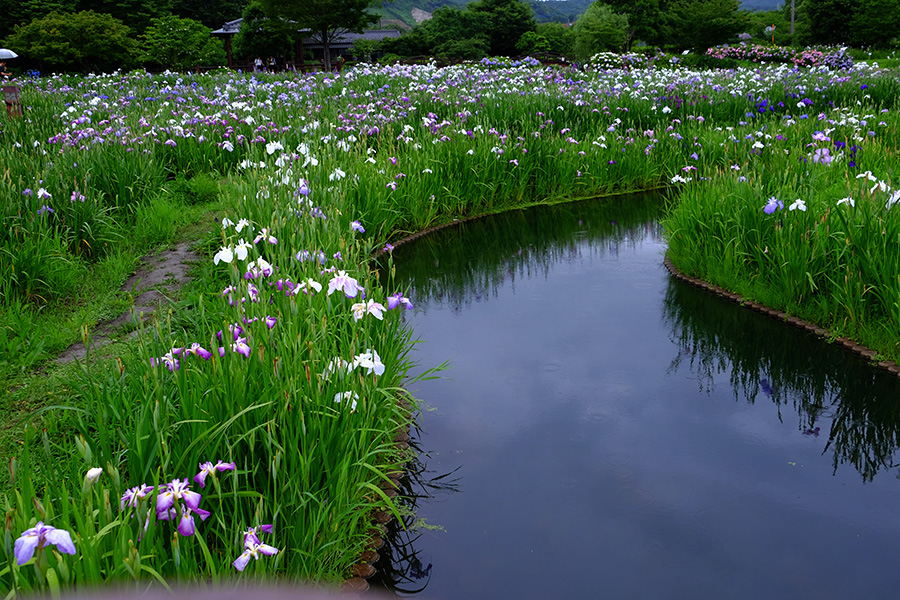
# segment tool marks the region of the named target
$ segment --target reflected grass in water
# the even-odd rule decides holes
[[[591,251],[601,254],[616,254],[620,246],[636,243],[647,235],[654,239],[662,239],[662,230],[656,219],[667,201],[664,192],[654,191],[511,211],[483,219],[465,222],[436,232],[410,245],[400,246],[394,250],[395,259],[404,261],[404,279],[413,290],[418,304],[445,303],[458,309],[497,294],[498,289],[508,281],[536,276],[546,276],[553,264],[574,259],[582,252],[585,242]],[[598,212],[615,213],[615,218],[596,219]],[[466,266],[452,269],[437,269],[442,263]],[[385,277],[387,258],[382,257],[380,263]]]
[[[735,310],[734,305],[714,296],[698,292],[690,286],[672,279],[665,295],[664,318],[672,331],[671,339],[682,351],[671,361],[670,372],[686,369],[695,374],[701,391],[710,391],[716,384],[717,375],[727,374],[736,401],[768,398],[779,407],[779,417],[786,418],[782,408],[789,408],[796,412],[799,430],[808,435],[824,435],[827,440],[822,453],[832,452],[835,472],[842,463],[852,465],[867,482],[879,471],[894,468],[893,455],[900,446],[900,405],[886,400],[900,398],[900,382],[840,347],[829,345],[819,338],[746,310]],[[753,334],[748,336],[748,321],[752,321]]]

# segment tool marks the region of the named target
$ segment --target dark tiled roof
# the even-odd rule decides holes
[[[355,40],[360,39],[379,41],[388,38],[393,38],[400,37],[401,33],[398,29],[379,29],[377,30],[367,30],[361,33],[357,33],[347,32],[340,35],[333,41],[332,46],[351,46]],[[225,23],[222,28],[212,31],[212,35],[217,35],[236,34],[240,29],[243,18]],[[319,45],[313,38],[305,38],[303,42],[305,46],[312,47]]]

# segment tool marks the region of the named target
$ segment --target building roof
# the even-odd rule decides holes
[[[346,32],[339,35],[335,38],[331,44],[332,47],[347,47],[352,46],[357,39],[363,39],[376,41],[380,41],[384,39],[400,37],[401,33],[398,29],[373,29],[366,30],[361,33]],[[242,18],[225,23],[222,28],[212,31],[212,35],[232,35],[237,33],[240,29],[243,20]],[[305,37],[303,41],[304,46],[311,47],[322,46],[313,38]],[[309,33],[309,30],[300,30],[301,33]]]

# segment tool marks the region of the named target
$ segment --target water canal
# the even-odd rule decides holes
[[[420,343],[412,356],[423,368],[449,361],[442,378],[417,383],[411,389],[424,403],[417,440],[421,453],[410,490],[418,517],[442,528],[396,532],[381,567],[390,588],[399,594],[441,599],[654,598],[896,598],[900,583],[900,382],[843,350],[805,333],[672,279],[661,264],[665,246],[658,220],[663,199],[645,195],[518,211],[449,228],[394,250],[398,285],[407,286],[415,309],[405,314]]]

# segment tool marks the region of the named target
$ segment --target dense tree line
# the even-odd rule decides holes
[[[248,0],[48,0],[0,0],[0,45],[14,49],[20,56],[15,66],[43,69],[75,71],[106,71],[143,65],[181,70],[200,65],[224,65],[225,55],[222,42],[211,37],[211,30],[238,16]]]
[[[637,43],[673,49],[702,51],[712,46],[739,41],[738,34],[761,43],[767,41],[779,44],[838,44],[882,48],[891,46],[900,47],[900,0],[795,0],[794,34],[792,33],[790,0],[776,11],[744,11],[739,0],[599,0],[590,5],[570,27],[548,23],[536,23],[529,5],[520,0],[479,0],[464,7],[445,7],[435,11],[431,20],[421,24],[400,39],[386,42],[383,49],[401,56],[427,55],[472,59],[490,55],[526,54],[545,51],[567,54],[582,60],[599,51],[628,51]],[[508,19],[515,14],[519,28],[509,26]]]

